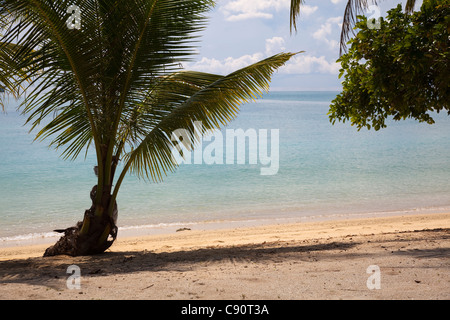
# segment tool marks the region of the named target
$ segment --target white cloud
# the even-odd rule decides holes
[[[269,56],[283,51],[287,48],[284,47],[285,42],[284,38],[280,37],[274,37],[270,39],[266,39],[266,55]]]
[[[328,62],[324,56],[316,57],[311,55],[299,54],[291,59],[280,71],[281,73],[290,74],[304,74],[313,73],[334,74],[338,74],[340,67],[339,63],[333,62]]]
[[[225,75],[233,72],[239,69],[246,67],[259,61],[265,58],[262,53],[256,53],[252,55],[245,55],[238,58],[229,57],[225,59],[220,60],[213,58],[208,58],[204,57],[199,61],[194,63],[190,63],[186,64],[186,69],[191,70],[210,73],[219,74]]]
[[[225,75],[247,66],[279,52],[297,52],[301,50],[306,51],[293,57],[288,63],[277,71],[273,82],[279,89],[292,88],[326,88],[330,83],[340,85],[338,77],[340,65],[335,62],[339,55],[339,46],[342,18],[347,0],[313,1],[308,1],[302,6],[297,33],[290,33],[289,26],[289,13],[291,0],[220,0],[212,14],[208,27],[204,33],[204,45],[200,53],[191,63],[182,63],[186,70],[195,70]],[[289,79],[296,79],[291,84]],[[392,2],[388,0],[381,3]]]
[[[322,41],[326,43],[330,49],[334,49],[338,47],[338,41],[334,40],[330,40],[326,37],[330,35],[332,35],[333,30],[339,30],[340,32],[342,25],[342,17],[331,17],[333,18],[328,18],[325,23],[321,25],[317,31],[312,34],[313,38]]]
[[[235,21],[251,19],[255,18],[272,19],[274,12],[278,12],[282,10],[288,10],[290,7],[290,0],[231,0],[223,5],[220,9],[223,13],[226,21]]]
[[[255,53],[251,55],[246,55],[236,58],[231,57],[221,60],[213,58],[203,58],[197,62],[186,64],[186,69],[210,73],[225,75],[255,63],[265,58],[264,53]],[[338,63],[327,61],[324,56],[317,57],[315,56],[303,54],[299,54],[290,59],[290,60],[287,64],[279,69],[279,72],[283,74],[306,74],[310,73],[333,74],[333,75],[338,74],[340,67]],[[268,42],[270,50],[277,47],[271,45],[273,44],[277,46],[284,43],[282,38],[273,38]]]
[[[225,19],[228,21],[232,21],[230,22],[237,21],[246,20],[255,18],[272,19],[273,17],[273,15],[269,13],[259,12],[245,12],[247,13],[243,13],[235,15],[231,15]]]
[[[234,21],[245,20],[254,18],[273,19],[273,12],[278,12],[282,10],[290,10],[290,0],[231,0],[222,6],[220,9],[223,13],[227,21]],[[319,8],[316,6],[302,5],[302,15],[309,16]]]
[[[301,8],[301,15],[308,16],[312,14],[317,11],[318,7],[316,6],[303,5]]]
[[[278,11],[283,9],[290,8],[290,0],[233,0],[224,5],[221,9],[232,12],[256,12],[272,10],[276,10]]]
[[[342,17],[335,17],[331,18],[328,18],[326,22],[323,24],[321,26],[317,31],[313,33],[313,37],[316,39],[321,39],[325,37],[326,35],[330,35],[332,32],[333,26],[335,29],[338,25],[340,28],[342,21]]]

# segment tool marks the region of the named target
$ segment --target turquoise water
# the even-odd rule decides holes
[[[260,130],[279,129],[279,169],[276,175],[261,175],[261,163],[228,165],[183,165],[160,184],[142,181],[130,175],[123,185],[118,199],[120,228],[192,223],[207,221],[253,220],[394,212],[448,211],[450,207],[450,118],[445,114],[436,115],[434,125],[421,124],[412,120],[388,123],[388,128],[379,131],[357,130],[348,123],[331,125],[327,115],[330,102],[338,92],[272,92],[257,102],[243,106],[240,115],[227,129]],[[95,158],[91,153],[74,161],[63,161],[56,151],[47,147],[49,142],[33,142],[33,134],[28,134],[29,127],[23,125],[26,119],[15,111],[18,102],[10,101],[6,114],[0,114],[0,240],[4,241],[19,236],[24,238],[45,235],[54,229],[67,227],[82,219],[84,210],[90,207],[89,193],[96,180],[93,170]]]

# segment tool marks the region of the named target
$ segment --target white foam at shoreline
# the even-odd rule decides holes
[[[6,237],[2,237],[0,238],[0,242],[13,241],[19,241],[35,239],[50,238],[57,237],[61,235],[55,232],[47,232],[45,233],[31,233],[20,235]]]

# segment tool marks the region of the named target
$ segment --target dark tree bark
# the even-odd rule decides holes
[[[102,253],[110,247],[116,239],[118,230],[116,225],[117,219],[117,204],[114,205],[113,218],[105,213],[100,217],[96,216],[96,207],[95,202],[97,186],[94,186],[90,194],[92,202],[91,208],[85,211],[84,220],[79,222],[73,227],[54,231],[65,234],[58,240],[56,244],[46,249],[44,257],[60,255],[79,256],[98,254]],[[88,227],[87,231],[82,232],[83,224],[88,222]],[[108,232],[107,236],[104,235]]]

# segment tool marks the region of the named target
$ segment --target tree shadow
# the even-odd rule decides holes
[[[310,245],[295,245],[291,246],[284,243],[274,243],[252,244],[236,246],[203,248],[194,250],[155,253],[146,251],[108,252],[94,256],[80,257],[59,256],[46,258],[33,258],[17,260],[0,261],[0,285],[11,283],[22,283],[52,287],[57,287],[71,275],[66,272],[69,265],[77,265],[81,271],[81,276],[102,276],[126,274],[147,271],[157,272],[166,271],[174,271],[183,272],[214,263],[242,262],[247,263],[262,263],[288,261],[296,261],[311,262],[310,254],[314,252],[323,252],[339,250],[348,250],[359,243],[331,242],[333,243],[321,243]]]
[[[61,281],[66,281],[69,276],[66,269],[71,265],[76,265],[80,268],[82,277],[120,275],[148,271],[154,272],[171,271],[183,272],[205,267],[212,264],[229,263],[276,263],[281,262],[304,263],[313,263],[322,259],[350,259],[372,254],[383,255],[407,255],[419,258],[442,258],[447,259],[450,255],[450,248],[410,249],[372,253],[356,252],[347,251],[363,243],[349,239],[347,240],[330,242],[326,240],[301,244],[297,242],[272,242],[231,246],[206,247],[198,249],[167,252],[136,251],[120,252],[114,252],[114,246],[109,251],[99,255],[80,257],[59,256],[44,258],[35,258],[0,261],[0,286],[12,283],[20,283],[58,288],[61,288]],[[389,238],[376,240],[365,238],[361,240],[369,242],[376,246],[386,243],[396,243],[427,240],[440,241],[450,239],[450,229],[436,229],[423,231],[386,234]]]
[[[393,255],[406,256],[411,256],[420,259],[441,258],[446,258],[450,259],[450,253],[450,248],[434,248],[432,249],[409,249],[396,251],[392,253]],[[449,261],[448,267],[450,268],[450,260]]]

